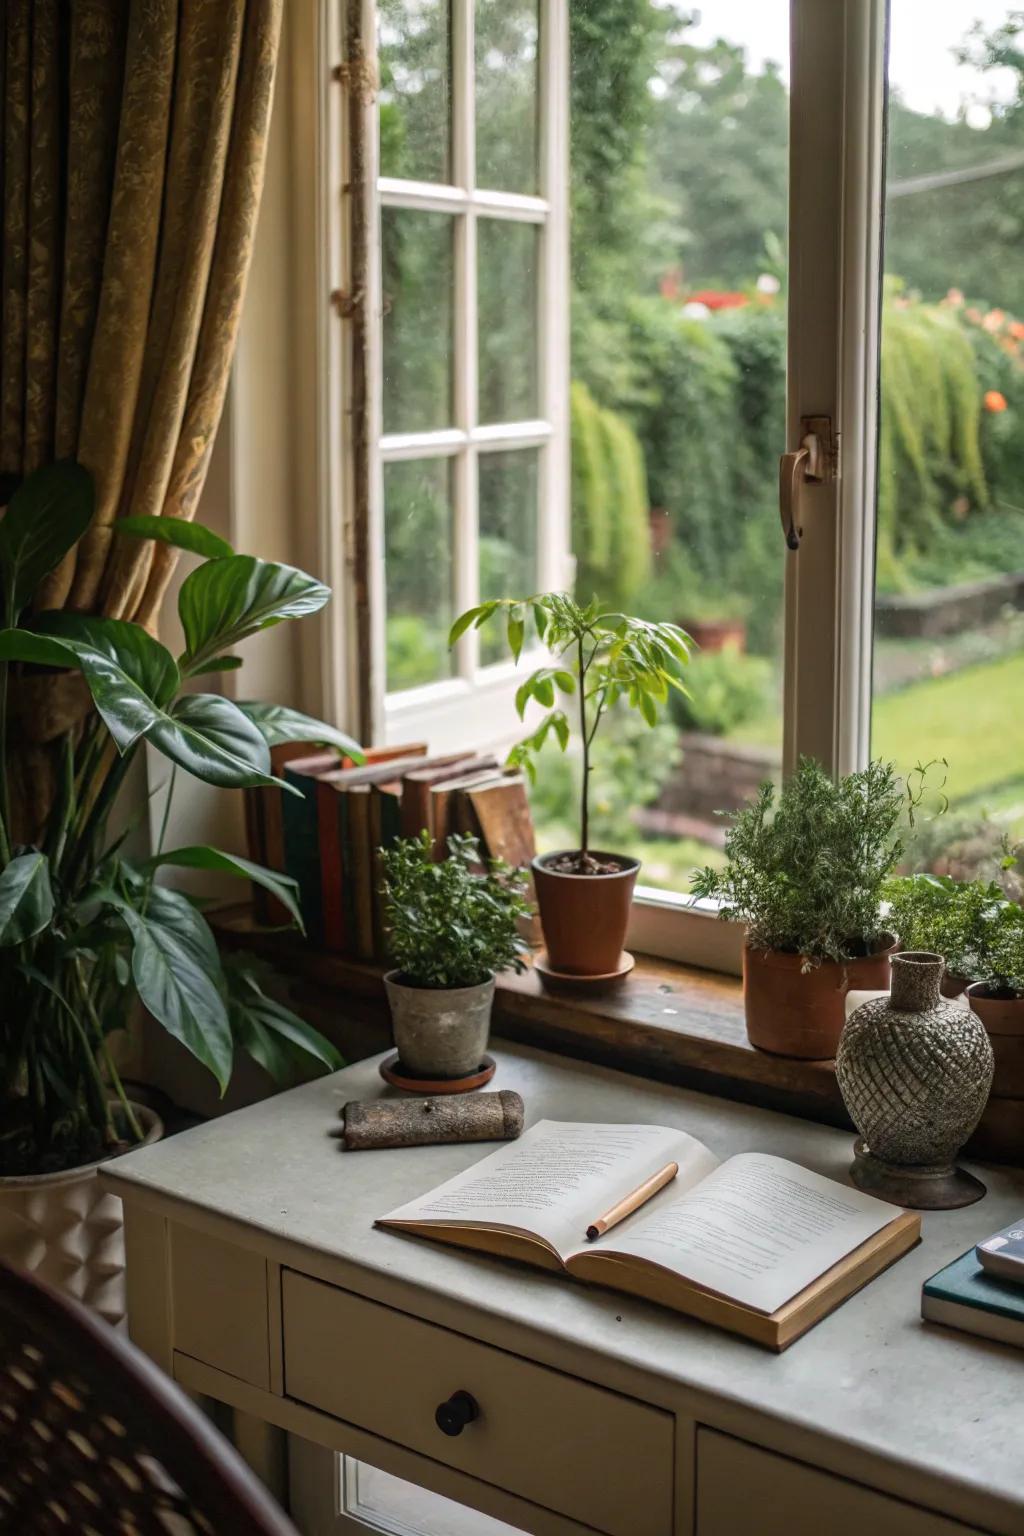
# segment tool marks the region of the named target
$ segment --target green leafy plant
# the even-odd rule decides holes
[[[808,965],[852,959],[876,949],[883,935],[880,907],[886,880],[901,857],[900,820],[920,802],[924,769],[912,783],[898,778],[892,764],[875,762],[834,782],[812,759],[803,758],[778,795],[772,782],[763,784],[755,802],[732,814],[725,847],[727,862],[722,872],[708,867],[695,872],[691,888],[694,897],[718,900],[722,917],[744,921],[750,947],[801,954]]]
[[[480,855],[475,837],[450,836],[446,859],[434,861],[430,836],[425,832],[418,838],[401,839],[381,853],[389,952],[403,982],[414,987],[448,989],[477,986],[504,969],[524,969],[523,955],[527,946],[518,931],[518,920],[530,911],[525,899],[526,884],[519,874],[498,860],[490,864],[486,874],[475,873]]]
[[[918,874],[894,878],[887,883],[884,894],[889,904],[888,924],[897,933],[904,948],[936,952],[942,955],[951,974],[971,980],[982,979],[986,973],[991,918],[1007,902],[1004,893],[997,884],[980,880],[961,882],[947,876]]]
[[[985,973],[983,978],[991,992],[1024,998],[1024,910],[1018,904],[1005,902],[990,915],[984,959]]]
[[[295,881],[233,854],[205,846],[164,849],[171,799],[178,770],[213,785],[235,788],[278,784],[271,771],[270,745],[291,739],[320,741],[362,761],[359,746],[332,726],[276,705],[234,702],[216,693],[184,691],[187,682],[241,666],[233,647],[269,626],[319,610],[330,590],[298,569],[233,553],[226,541],[198,525],[163,517],[122,519],[115,535],[164,541],[204,558],[181,585],[178,608],[187,644],[177,659],[143,628],[128,622],[65,611],[32,613],[35,590],[89,526],[94,506],[92,478],[73,461],[38,469],[15,489],[0,525],[0,588],[4,626],[0,631],[0,977],[5,1001],[0,1021],[0,1173],[40,1172],[76,1165],[141,1134],[109,1049],[112,1034],[128,1026],[136,999],[212,1073],[224,1091],[237,1047],[246,1050],[280,1081],[302,1066],[336,1067],[341,1059],[327,1040],[263,991],[253,966],[239,959],[225,964],[195,900],[159,882],[166,868],[214,871],[262,884],[302,926]],[[6,708],[14,669],[38,674],[39,668],[77,670],[91,693],[94,711],[59,743],[60,773],[51,807],[32,847],[16,842],[6,767],[10,743]],[[125,854],[126,831],[114,836],[110,824],[125,777],[144,742],[170,762],[160,834],[151,858],[134,862]]]
[[[450,629],[449,644],[453,646],[470,627],[478,629],[496,618],[504,619],[509,647],[518,663],[531,621],[539,639],[551,653],[554,663],[536,668],[518,688],[515,705],[521,720],[532,701],[548,711],[526,738],[511,750],[508,761],[535,780],[535,756],[552,736],[564,753],[570,741],[571,727],[566,709],[556,705],[556,695],[572,698],[581,744],[580,840],[575,862],[579,873],[594,873],[599,867],[590,854],[590,807],[591,753],[596,734],[608,711],[621,700],[636,711],[648,726],[655,726],[672,689],[685,692],[678,672],[689,661],[692,642],[683,630],[670,623],[655,623],[602,609],[595,599],[583,607],[566,593],[547,593],[524,599],[492,600],[465,611]]]

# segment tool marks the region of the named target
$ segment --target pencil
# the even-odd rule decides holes
[[[639,1208],[676,1177],[679,1171],[677,1162],[671,1162],[652,1175],[586,1228],[586,1238],[592,1241],[605,1233]]]

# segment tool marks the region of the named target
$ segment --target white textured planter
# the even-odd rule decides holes
[[[399,971],[385,974],[384,981],[392,1016],[394,1038],[402,1067],[419,1077],[455,1080],[475,1072],[481,1064],[487,1045],[495,983],[493,978],[476,986],[452,989],[417,988],[402,983]]]
[[[0,1255],[8,1262],[31,1272],[92,1308],[113,1326],[121,1326],[125,1312],[125,1259],[121,1199],[100,1189],[95,1173],[105,1160],[54,1173],[0,1178]],[[157,1140],[163,1135],[163,1124],[153,1110],[137,1104],[132,1106],[145,1132],[144,1145]]]

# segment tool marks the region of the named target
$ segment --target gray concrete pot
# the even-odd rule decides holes
[[[390,971],[384,979],[392,1016],[394,1039],[402,1066],[416,1076],[439,1079],[454,1079],[467,1076],[478,1069],[486,1051],[495,983],[493,976],[477,986],[451,989],[422,988],[404,984],[400,971]]]

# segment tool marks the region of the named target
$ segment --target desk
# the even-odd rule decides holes
[[[134,1339],[183,1385],[236,1408],[257,1426],[278,1426],[306,1443],[355,1456],[541,1536],[736,1536],[740,1531],[762,1536],[967,1536],[968,1532],[1024,1534],[1024,1355],[920,1322],[921,1281],[978,1239],[1024,1213],[1024,1174],[986,1168],[989,1197],[971,1210],[925,1215],[923,1243],[780,1356],[664,1310],[550,1275],[373,1228],[373,1218],[445,1180],[492,1149],[477,1145],[345,1154],[332,1136],[343,1102],[384,1091],[373,1059],[116,1160],[101,1177],[125,1202],[129,1326]],[[722,1157],[746,1150],[770,1150],[842,1180],[852,1151],[849,1134],[518,1047],[505,1047],[493,1085],[522,1092],[529,1123],[542,1118],[655,1122],[690,1130]],[[479,1399],[482,1417],[455,1439],[436,1430],[432,1408],[462,1387]]]

